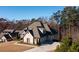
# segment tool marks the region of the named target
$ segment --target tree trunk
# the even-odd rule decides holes
[[[69,23],[69,37],[71,37],[71,25]]]

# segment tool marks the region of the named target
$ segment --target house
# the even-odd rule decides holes
[[[4,33],[0,33],[0,42],[6,41],[6,39],[4,35]]]
[[[15,40],[17,38],[19,38],[19,34],[20,30],[7,29],[4,30],[4,31],[0,33],[0,41],[5,42]]]
[[[24,39],[23,38],[26,33],[26,30],[24,29],[19,32],[20,39]]]
[[[14,30],[13,32],[9,33],[15,41],[15,39],[18,39],[20,38],[19,34],[20,30]]]
[[[5,33],[11,33],[15,30],[13,29],[6,29],[2,32]]]
[[[38,21],[34,22],[28,26],[26,31],[25,32],[23,37],[23,41],[24,43],[33,44],[42,44],[50,41],[51,43],[53,41],[54,37],[54,36],[50,28],[49,28],[47,23],[39,22],[41,21]]]
[[[2,32],[5,33],[9,33],[10,34],[13,39],[14,37],[14,39],[19,37],[19,34],[20,30],[10,29],[6,29]]]
[[[5,35],[5,33],[1,33],[0,36],[0,42],[4,42],[11,41],[13,40],[11,36],[11,35],[6,33]]]

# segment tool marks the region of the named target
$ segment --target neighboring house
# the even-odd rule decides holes
[[[51,43],[53,41],[54,37],[53,33],[48,26],[47,23],[44,23],[42,22],[37,21],[31,24],[26,28],[28,28],[24,34],[23,39],[24,44],[25,43],[32,44],[42,44],[50,41]]]
[[[4,33],[0,33],[0,42],[6,41],[6,39],[4,35]]]
[[[9,33],[12,38],[18,38],[19,36],[19,34],[20,30],[8,29],[6,29],[2,32],[7,33]]]
[[[13,39],[11,35],[9,34],[5,34],[4,37],[5,37],[7,41],[12,41]]]
[[[18,38],[19,38],[19,34],[20,30],[7,29],[4,30],[4,31],[0,33],[0,41],[5,42],[14,40]]]
[[[10,34],[1,33],[0,36],[0,42],[4,42],[11,41],[13,40],[11,36],[10,35]]]
[[[15,39],[18,39],[20,38],[19,34],[20,30],[14,30],[13,32],[9,33],[15,41]]]
[[[11,33],[15,30],[13,29],[6,29],[2,32],[5,33]]]

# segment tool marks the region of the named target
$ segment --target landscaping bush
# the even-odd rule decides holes
[[[79,50],[79,41],[72,42],[72,41],[69,37],[65,37],[62,41],[60,47],[59,45],[55,51],[58,52],[78,52]]]

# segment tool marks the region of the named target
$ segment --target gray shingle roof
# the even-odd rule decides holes
[[[34,22],[28,26],[28,29],[32,29],[37,27],[38,26],[42,26],[40,22],[39,21],[35,21],[37,22]]]
[[[51,32],[51,31],[47,24],[48,23],[39,22],[41,21],[38,21],[34,22],[30,25],[28,27],[28,31],[29,29],[33,31],[33,34],[35,38],[40,38],[41,36],[39,32],[40,32],[42,31],[38,31],[40,27],[41,28],[44,28],[44,31],[52,33]],[[42,34],[43,34],[43,33],[42,32]]]
[[[33,32],[35,38],[40,38],[40,35],[37,28],[35,28],[34,27]]]
[[[48,27],[47,23],[43,23],[43,25],[46,31],[51,32],[50,28]]]

